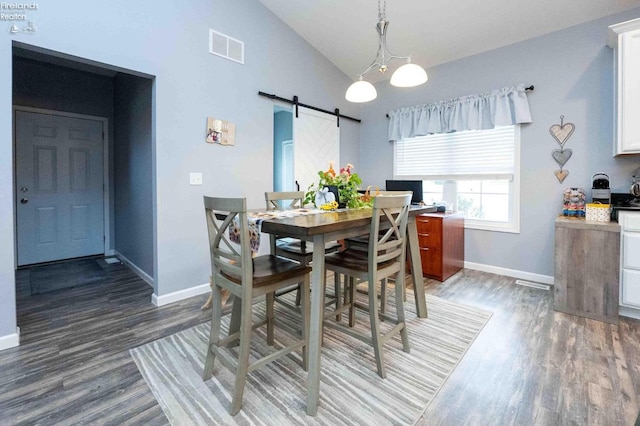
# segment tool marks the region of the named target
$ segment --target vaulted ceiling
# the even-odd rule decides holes
[[[640,6],[640,0],[389,0],[386,5],[386,18],[390,22],[387,37],[387,43],[390,50],[398,55],[405,56],[413,53],[413,61],[426,68],[511,44]],[[368,67],[375,57],[378,45],[378,39],[375,27],[378,20],[378,2],[370,0],[259,0],[269,9],[331,61],[346,74],[354,78]],[[390,71],[383,75],[372,71],[366,78],[370,81],[378,81],[390,77]]]

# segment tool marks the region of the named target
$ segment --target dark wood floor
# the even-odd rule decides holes
[[[551,292],[515,285],[513,279],[476,271],[464,270],[444,283],[427,280],[427,293],[492,311],[493,317],[418,423],[422,425],[495,424],[587,425],[633,425],[640,407],[640,322],[625,319],[617,326],[553,312]],[[101,264],[109,273],[108,283],[31,296],[29,290],[29,270],[17,271],[18,323],[21,329],[21,347],[0,351],[0,424],[163,424],[167,421],[129,355],[129,349],[206,321],[210,313],[199,311],[207,296],[201,296],[156,309],[150,302],[152,289],[124,266]]]

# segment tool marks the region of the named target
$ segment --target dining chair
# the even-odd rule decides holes
[[[345,239],[345,247],[350,248],[358,249],[366,251],[368,250],[369,240],[369,235],[363,235],[361,236]],[[381,280],[380,303],[380,312],[385,314],[388,296],[387,287],[387,279]],[[395,191],[381,190],[377,192],[377,196],[402,195],[408,194],[412,195],[413,191]],[[366,290],[357,289],[358,292],[366,293]],[[403,298],[406,302],[406,293],[403,293]]]
[[[325,326],[329,326],[372,345],[374,349],[378,373],[382,378],[386,377],[383,346],[390,338],[399,333],[404,351],[409,353],[410,347],[405,319],[404,298],[405,264],[408,214],[411,195],[377,196],[374,200],[368,246],[368,250],[364,251],[360,247],[347,249],[327,256],[325,260],[326,268],[349,277],[348,284],[350,299],[344,303],[349,305],[349,325],[352,326],[356,307],[368,311],[370,322],[370,336],[359,333],[354,329],[329,321],[325,321]],[[395,276],[395,294],[396,314],[395,318],[381,312],[378,306],[378,294],[377,285],[379,281],[386,280]],[[355,286],[358,279],[368,283],[368,305],[363,305],[355,301],[356,291]],[[380,329],[380,318],[395,326],[383,334]]]
[[[204,202],[209,241],[212,276],[213,307],[209,341],[204,369],[203,380],[212,378],[215,358],[219,358],[220,362],[235,374],[235,382],[229,411],[231,415],[237,414],[241,407],[247,374],[255,369],[284,356],[297,349],[302,349],[302,368],[307,371],[308,345],[310,267],[275,255],[267,255],[252,257],[247,219],[246,198],[214,198],[204,196]],[[288,345],[249,363],[251,331],[265,325],[267,346],[274,346],[274,300],[276,291],[301,282],[302,293],[301,300],[301,339],[296,335]],[[240,312],[239,331],[230,330],[227,337],[221,338],[220,333],[222,314],[222,288],[237,298],[241,307]],[[266,318],[253,324],[252,316],[254,299],[262,296],[266,297]],[[228,228],[234,221],[239,233],[239,247],[230,241]],[[236,349],[229,349],[230,344],[239,340],[236,359],[232,354]]]
[[[283,238],[270,234],[271,253],[290,259],[294,260],[306,266],[311,264],[313,254],[313,243],[287,237]],[[305,195],[304,191],[291,191],[289,192],[265,192],[265,198],[267,210],[281,210],[302,208],[303,206]],[[341,294],[341,281],[339,276],[335,276],[335,297],[334,302],[337,308],[341,307],[340,297],[336,296]],[[300,306],[300,286],[294,286],[277,292],[275,296],[280,296],[294,290],[297,290],[295,305]],[[336,241],[325,244],[325,254],[336,252],[343,246]],[[281,298],[275,300],[287,307],[294,308]]]

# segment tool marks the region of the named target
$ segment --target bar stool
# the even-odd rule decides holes
[[[295,350],[302,350],[302,368],[307,371],[308,347],[310,267],[273,255],[260,256],[252,258],[250,247],[247,219],[246,198],[214,198],[205,196],[204,201],[209,240],[213,285],[212,289],[213,301],[211,328],[203,376],[204,381],[212,377],[216,357],[226,367],[235,373],[235,382],[229,411],[231,415],[237,414],[241,407],[247,374],[259,367],[287,355]],[[274,300],[276,291],[301,282],[301,338],[295,337],[290,344],[251,363],[249,361],[251,331],[266,324],[268,346],[274,345]],[[220,338],[220,329],[222,314],[221,289],[227,290],[239,300],[241,306],[239,331],[230,330],[230,334],[225,338]],[[266,296],[266,318],[256,323],[252,322],[253,299]],[[234,219],[239,230],[240,244],[239,249],[229,241],[228,230]],[[238,354],[237,359],[233,357],[228,344],[239,340]]]
[[[298,262],[305,266],[310,265],[313,255],[313,243],[291,238],[283,238],[270,234],[271,253],[275,254]],[[292,191],[290,192],[265,192],[265,198],[267,210],[283,210],[301,208],[303,207],[305,193],[302,191]],[[335,277],[335,297],[331,297],[337,309],[341,306],[340,295],[342,293],[340,277],[338,273]],[[300,301],[300,291],[299,286],[295,285],[277,292],[275,296],[280,296],[292,291],[297,290],[295,305],[299,307]],[[325,254],[329,254],[337,251],[343,246],[335,241],[325,244]],[[281,297],[277,297],[275,301],[289,308],[294,308]]]
[[[404,351],[409,352],[410,348],[405,319],[404,300],[405,263],[407,222],[411,195],[397,195],[393,196],[377,196],[374,201],[369,237],[368,250],[364,251],[360,248],[347,248],[346,250],[328,255],[325,260],[326,268],[349,277],[350,326],[355,315],[355,307],[369,311],[371,336],[358,333],[353,329],[330,321],[325,321],[325,326],[329,326],[372,345],[374,349],[378,373],[382,378],[386,377],[384,362],[383,345],[395,334],[400,334]],[[395,288],[396,318],[380,312],[378,305],[377,283],[395,276]],[[368,306],[359,304],[355,300],[356,291],[355,284],[358,279],[368,282]],[[379,325],[381,317],[390,323],[395,324],[391,330],[383,334]]]

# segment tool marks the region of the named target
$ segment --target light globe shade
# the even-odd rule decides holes
[[[345,94],[345,99],[350,102],[360,103],[367,102],[371,101],[377,97],[377,92],[373,84],[363,80],[358,81],[350,85]]]
[[[411,63],[407,63],[396,70],[393,74],[390,80],[390,84],[396,87],[414,87],[425,83],[428,79],[426,71],[418,65]]]

